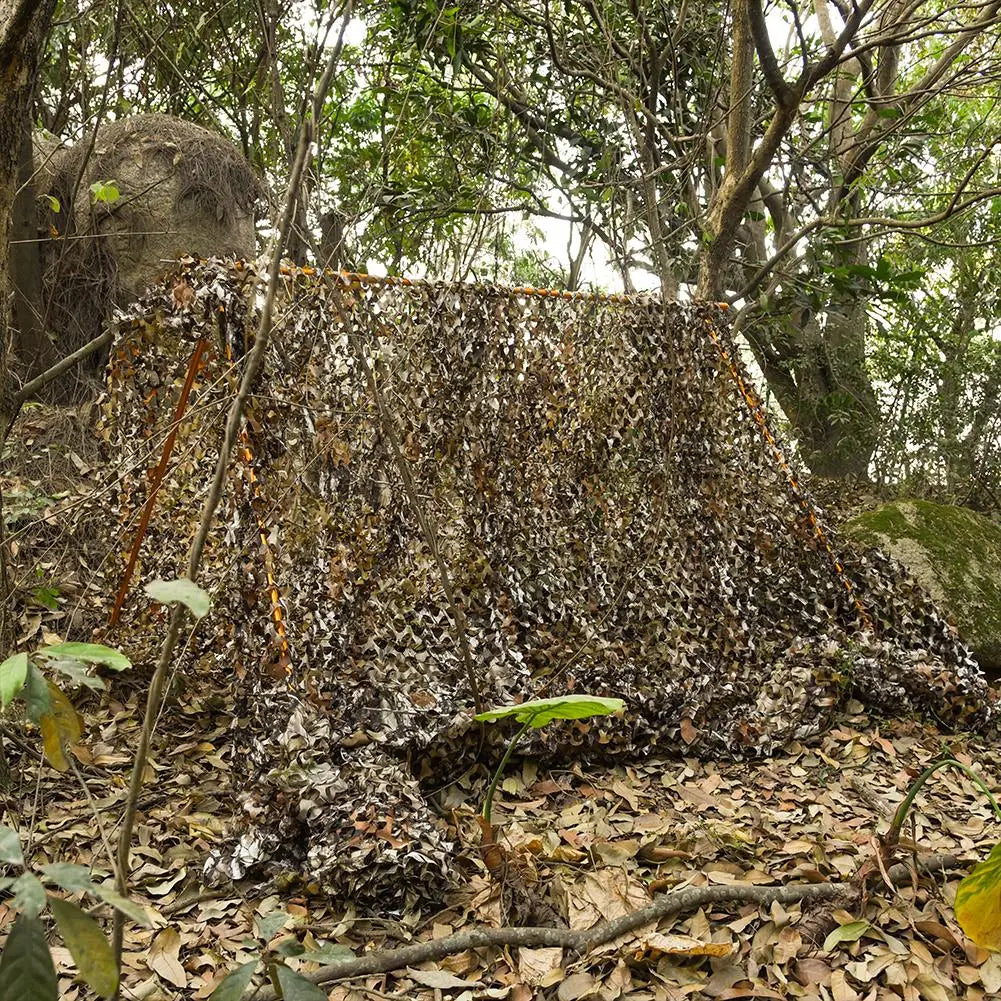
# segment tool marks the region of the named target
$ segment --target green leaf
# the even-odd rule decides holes
[[[120,671],[132,666],[130,659],[118,650],[99,644],[75,642],[67,642],[41,648],[34,656],[60,659],[65,658],[91,664],[101,665],[116,671]]]
[[[5,708],[21,691],[25,684],[28,665],[28,658],[26,653],[16,653],[4,660],[0,665],[0,708]]]
[[[833,931],[826,937],[823,947],[825,951],[833,951],[838,944],[845,942],[854,942],[859,940],[870,927],[870,923],[866,921],[856,921],[841,925]]]
[[[37,917],[46,904],[46,894],[42,883],[31,873],[25,872],[15,879],[10,888],[13,895],[13,906],[18,910],[22,911],[29,917]]]
[[[356,958],[355,952],[343,944],[329,943],[320,946],[316,949],[306,951],[301,958],[310,962],[326,964],[351,960]]]
[[[61,204],[58,198],[50,194],[43,195],[43,197],[47,202],[51,211],[57,214],[61,211]]]
[[[991,850],[987,858],[978,864],[959,884],[954,904],[955,915],[965,934],[979,946],[994,951],[1001,951],[1001,844],[997,844]]]
[[[96,690],[103,690],[105,686],[102,680],[90,673],[90,666],[80,661],[70,658],[54,660],[46,662],[46,667],[52,671],[56,671],[64,675],[72,685],[86,687]]]
[[[297,957],[303,955],[305,948],[295,937],[291,937],[284,940],[276,945],[271,951],[275,954],[284,957]]]
[[[120,197],[120,191],[115,180],[103,181],[98,180],[92,183],[89,188],[93,201],[107,204],[111,204],[117,201]]]
[[[29,660],[24,691],[26,710],[30,719],[35,723],[39,723],[42,717],[52,713],[53,709],[48,685],[44,677],[38,669]]]
[[[259,963],[257,958],[241,965],[229,973],[216,987],[210,996],[210,1001],[239,1001],[248,986]]]
[[[532,700],[517,705],[495,708],[481,713],[474,717],[477,721],[492,721],[511,718],[522,724],[528,723],[534,728],[540,728],[555,719],[581,719],[595,716],[613,714],[623,710],[624,703],[622,699],[583,695],[567,695],[559,697]]]
[[[207,592],[191,581],[185,578],[181,578],[170,581],[156,580],[147,584],[144,589],[147,594],[155,600],[165,604],[179,602],[185,605],[197,619],[209,613],[210,599]]]
[[[141,906],[118,893],[112,889],[102,886],[95,886],[92,892],[102,900],[137,923],[147,927],[152,927],[152,923],[145,911]]]
[[[295,971],[282,964],[273,964],[271,968],[278,982],[284,1001],[327,1001],[327,993]]]
[[[119,982],[119,972],[112,948],[98,924],[75,904],[58,898],[50,898],[50,907],[56,919],[61,936],[72,955],[82,979],[102,998],[112,999],[117,991]]]
[[[24,866],[24,859],[18,833],[7,826],[0,825],[0,864],[12,864]]]
[[[18,918],[7,939],[0,963],[0,1001],[58,1001],[58,988],[56,975],[46,940],[42,923],[36,918],[21,914]]]
[[[283,929],[290,919],[289,914],[284,911],[275,911],[256,919],[257,933],[259,938],[265,943],[269,942],[281,929]]]
[[[96,893],[100,886],[92,880],[90,867],[71,863],[54,863],[42,866],[40,870],[47,881],[54,883],[63,889],[71,893],[80,892]]]

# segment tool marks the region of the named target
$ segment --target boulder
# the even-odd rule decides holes
[[[179,254],[251,258],[256,250],[255,207],[264,189],[240,151],[225,137],[193,123],[162,114],[141,114],[106,123],[68,147],[42,132],[34,135],[35,179],[39,225],[44,327],[63,355],[98,335],[115,308],[126,307],[175,267]],[[95,198],[90,187],[96,183],[117,192],[117,197]]]
[[[1001,676],[1001,526],[967,508],[938,504],[922,500],[898,500],[857,515],[845,525],[845,532],[867,545],[878,547],[900,562],[953,620],[984,671],[994,677]]]

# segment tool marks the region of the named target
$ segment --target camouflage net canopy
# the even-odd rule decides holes
[[[283,278],[274,331],[199,580],[214,596],[213,610],[199,628],[191,663],[223,663],[241,692],[242,789],[249,823],[211,867],[236,878],[252,871],[301,873],[326,891],[383,909],[440,893],[449,880],[451,846],[421,793],[421,775],[447,781],[475,759],[481,736],[436,558],[406,491],[388,432],[358,359],[362,350],[377,378],[400,448],[466,618],[465,633],[487,705],[577,691],[625,698],[624,718],[563,725],[538,734],[534,752],[554,755],[755,754],[818,731],[849,694],[878,712],[922,712],[953,725],[993,727],[988,688],[953,631],[918,587],[878,553],[855,553],[843,569],[773,443],[735,361],[724,311],[715,306],[551,294],[482,286],[318,277],[292,269]],[[157,613],[141,597],[140,580],[179,575],[213,473],[225,419],[256,324],[262,281],[249,267],[190,260],[179,289],[148,296],[121,321],[113,354],[104,430],[118,472],[117,515],[134,529],[197,342],[204,339],[193,390],[143,547],[125,626],[145,630]]]

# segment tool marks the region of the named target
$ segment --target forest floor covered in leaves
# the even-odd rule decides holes
[[[123,997],[130,999],[205,999],[229,971],[254,957],[261,928],[275,947],[294,938],[307,947],[342,945],[359,954],[520,921],[510,890],[516,883],[551,921],[578,930],[635,911],[683,887],[772,887],[846,882],[875,855],[875,843],[914,777],[946,750],[977,769],[993,790],[1001,780],[1000,750],[976,738],[945,737],[926,722],[871,719],[855,703],[827,732],[760,761],[711,762],[676,755],[602,768],[513,761],[494,804],[494,819],[511,874],[507,885],[490,874],[480,857],[477,817],[489,776],[483,767],[429,792],[457,845],[454,888],[439,907],[403,913],[359,914],[345,901],[238,885],[208,891],[200,882],[203,859],[226,837],[237,808],[231,773],[232,678],[212,673],[178,681],[158,722],[132,850],[131,893],[153,919],[151,928],[127,925]],[[980,949],[962,935],[950,909],[958,882],[1001,836],[988,804],[964,774],[939,771],[919,797],[898,858],[951,857],[950,867],[887,887],[876,874],[868,897],[850,912],[823,902],[806,906],[741,902],[689,910],[582,955],[554,948],[480,948],[323,988],[334,1001],[395,998],[421,1001],[499,999],[674,1001],[683,998],[929,999],[989,998],[1001,995],[1001,956]],[[0,722],[6,766],[0,822],[20,830],[31,869],[56,861],[91,865],[97,878],[112,879],[111,850],[122,815],[145,699],[142,677],[128,672],[79,702],[86,729],[72,772],[61,774],[40,761],[39,736],[11,718]],[[61,611],[49,581],[58,578],[58,597],[77,609],[107,601],[108,586],[52,529],[26,564],[39,570],[23,583],[37,607],[16,623],[20,638],[31,645],[77,636],[85,624]],[[41,456],[51,454],[31,437],[61,443],[58,469],[31,467],[7,485],[5,501],[14,525],[70,507],[98,461],[82,435],[65,460],[66,430],[32,416],[21,421],[21,443]],[[89,997],[75,979],[70,954],[54,934],[53,951],[66,1001]],[[15,921],[9,900],[0,899],[0,941]],[[287,963],[307,974],[316,967],[293,957]]]
[[[773,885],[847,880],[874,853],[873,834],[881,832],[912,779],[947,747],[996,789],[1001,769],[999,751],[974,740],[948,740],[925,724],[847,716],[825,734],[762,761],[726,763],[667,757],[606,769],[547,767],[530,759],[510,766],[493,816],[511,864],[536,898],[574,929],[644,907],[660,894],[686,886]],[[1001,994],[1001,956],[984,952],[963,937],[950,908],[958,881],[1001,837],[988,805],[965,776],[946,770],[930,781],[904,834],[920,853],[956,856],[963,865],[886,890],[877,877],[861,910],[851,914],[822,903],[805,908],[735,904],[681,914],[582,956],[556,949],[476,949],[394,972],[325,987],[331,999],[454,998],[665,1001],[682,998],[979,999]],[[487,773],[469,773],[436,798],[460,848],[453,890],[441,908],[400,914],[358,915],[346,901],[237,888],[206,892],[198,880],[204,855],[224,834],[234,808],[230,785],[229,709],[217,696],[219,679],[203,679],[200,689],[180,691],[163,713],[156,737],[133,850],[132,893],[152,917],[153,927],[127,929],[124,998],[205,999],[225,973],[253,957],[255,927],[269,914],[288,914],[271,943],[294,936],[308,947],[333,942],[361,952],[445,936],[471,927],[509,924],[504,891],[479,861],[476,816]],[[109,697],[83,708],[89,734],[78,767],[88,792],[70,775],[58,774],[6,738],[13,779],[5,822],[32,831],[31,866],[57,861],[84,863],[110,878],[111,866],[94,814],[96,807],[107,843],[113,843],[141,718],[140,689],[123,680]],[[88,996],[73,978],[70,953],[56,944],[54,951],[67,1001]],[[15,915],[0,901],[0,937]],[[840,924],[845,941],[823,945]]]

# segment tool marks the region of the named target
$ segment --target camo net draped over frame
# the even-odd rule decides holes
[[[249,826],[212,864],[235,878],[253,870],[302,872],[326,891],[385,908],[408,895],[435,896],[449,880],[451,846],[425,802],[418,779],[434,770],[446,781],[474,758],[481,737],[436,558],[408,496],[357,352],[366,352],[465,619],[469,648],[487,705],[575,691],[623,697],[625,718],[563,726],[535,737],[540,754],[647,754],[679,748],[714,755],[765,753],[789,739],[815,733],[848,693],[882,712],[924,712],[956,724],[993,726],[988,690],[964,648],[922,591],[886,558],[857,552],[842,572],[808,505],[767,443],[753,405],[738,385],[725,313],[715,306],[667,304],[641,299],[555,296],[485,286],[318,278],[294,269],[284,276],[272,338],[199,577],[215,602],[192,654],[224,664],[241,694],[242,783]],[[213,473],[225,420],[257,322],[261,281],[248,267],[189,261],[180,294],[152,294],[121,321],[113,354],[104,433],[120,470],[117,516],[134,529],[198,339],[206,341],[169,470],[156,501],[125,618],[138,629],[153,615],[139,598],[143,579],[178,576]]]

